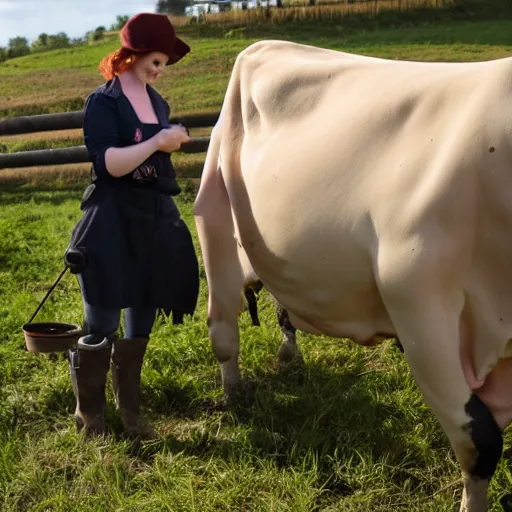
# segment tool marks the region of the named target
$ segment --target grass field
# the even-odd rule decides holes
[[[278,368],[274,362],[281,336],[269,298],[263,293],[259,302],[262,327],[252,327],[247,312],[241,315],[241,364],[244,378],[251,383],[251,401],[233,411],[222,408],[218,367],[209,345],[205,323],[207,290],[203,278],[197,315],[180,327],[158,319],[143,368],[143,411],[153,421],[162,438],[141,444],[128,441],[120,435],[120,423],[111,404],[108,413],[112,434],[105,439],[89,441],[76,434],[71,416],[74,402],[65,358],[26,353],[21,329],[59,273],[71,229],[80,216],[79,201],[86,181],[87,165],[62,168],[0,171],[0,440],[0,511],[75,512],[118,511],[289,511],[358,512],[379,511],[453,511],[462,491],[458,467],[442,430],[421,396],[400,353],[390,339],[374,349],[362,349],[349,341],[298,333],[299,343],[305,359],[305,368]],[[218,110],[234,58],[240,50],[259,38],[279,38],[383,57],[425,60],[482,60],[512,55],[512,20],[465,21],[369,30],[347,30],[335,24],[250,28],[237,38],[199,36],[189,29],[186,39],[192,43],[193,55],[171,70],[158,86],[177,114]],[[29,56],[0,65],[0,115],[81,109],[84,95],[102,81],[94,69],[102,55],[117,45],[112,41],[92,47]],[[66,275],[37,318],[41,320],[82,322],[80,294],[73,276]],[[80,132],[3,138],[0,142],[9,150],[79,143]],[[492,511],[500,511],[499,497],[512,491],[512,475],[509,455],[504,457],[491,486]],[[192,232],[199,253],[192,215],[193,191],[188,191],[177,201]],[[175,159],[183,175],[197,175],[202,155]],[[505,453],[511,454],[511,433],[505,436]]]

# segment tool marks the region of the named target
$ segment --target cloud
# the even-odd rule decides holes
[[[6,46],[9,39],[18,36],[26,37],[30,41],[37,38],[40,33],[54,34],[60,32],[64,32],[71,38],[80,37],[90,30],[102,25],[108,29],[116,20],[117,15],[126,15],[131,16],[139,12],[155,12],[156,0],[15,0],[0,0],[0,46]]]

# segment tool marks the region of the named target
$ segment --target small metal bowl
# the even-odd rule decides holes
[[[76,345],[79,338],[82,334],[81,328],[75,324],[50,322],[48,323],[28,323],[22,326],[24,334],[27,350],[31,352],[42,353],[66,351]]]

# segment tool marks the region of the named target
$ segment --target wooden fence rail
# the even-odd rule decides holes
[[[91,161],[84,145],[66,148],[37,150],[0,154],[0,169],[82,163]],[[74,112],[14,117],[0,120],[0,136],[23,134],[46,131],[65,130],[82,128],[83,116],[83,111]],[[214,126],[218,119],[220,113],[206,113],[178,117],[176,116],[170,118],[170,124],[182,124],[187,128],[201,128]],[[209,143],[209,137],[193,137],[191,142],[182,145],[180,152],[187,153],[201,153],[207,150]]]

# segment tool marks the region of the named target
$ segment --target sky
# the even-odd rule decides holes
[[[154,12],[158,0],[0,0],[0,46],[7,46],[9,39],[18,36],[26,37],[30,42],[38,37],[40,33],[55,34],[63,31],[71,38],[82,37],[88,31],[102,25],[108,29],[116,20],[117,15],[126,15],[130,16],[139,12]]]

